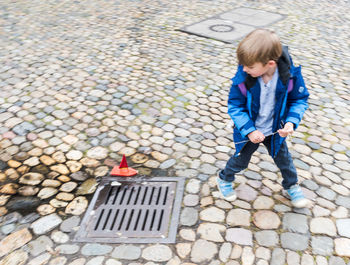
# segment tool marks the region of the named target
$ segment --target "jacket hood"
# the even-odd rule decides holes
[[[280,78],[283,84],[286,85],[291,75],[291,72],[290,74],[292,63],[291,58],[288,51],[288,46],[282,46],[282,54],[278,60],[277,63]],[[244,82],[248,90],[249,89],[256,83],[257,79],[251,76],[245,72],[243,70],[243,66],[239,64],[238,69],[236,75],[231,80],[233,81],[233,85],[237,85]]]

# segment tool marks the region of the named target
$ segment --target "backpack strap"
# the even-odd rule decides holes
[[[290,93],[293,89],[293,80],[292,77],[289,81],[288,86],[287,93]]]
[[[247,97],[247,89],[243,81],[242,83],[238,84],[238,86],[242,95],[246,97]],[[290,93],[293,89],[293,79],[290,79],[288,85],[287,93]]]
[[[247,89],[243,81],[242,83],[238,84],[238,86],[242,95],[246,97],[247,97]]]

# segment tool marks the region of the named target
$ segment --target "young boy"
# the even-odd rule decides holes
[[[285,137],[292,134],[297,127],[307,107],[307,101],[309,94],[305,86],[300,67],[294,67],[292,60],[288,53],[287,47],[282,47],[280,40],[274,32],[264,29],[257,29],[246,36],[238,46],[237,55],[239,65],[230,90],[228,102],[228,112],[234,123],[234,137],[236,152],[228,161],[225,168],[218,173],[217,184],[220,192],[224,199],[231,201],[236,200],[236,194],[232,185],[235,178],[235,174],[247,168],[252,155],[257,149],[260,143],[264,144],[280,170],[283,178],[282,185],[291,200],[292,205],[297,208],[307,207],[308,202],[297,183],[297,173],[285,141]]]

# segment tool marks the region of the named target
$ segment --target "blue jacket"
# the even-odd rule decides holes
[[[277,82],[276,93],[276,102],[274,110],[273,133],[284,126],[285,122],[292,122],[295,130],[298,126],[308,106],[307,101],[309,94],[305,86],[301,71],[301,66],[297,67],[293,65],[291,57],[289,56],[287,47],[283,47],[283,53],[277,62],[279,74],[279,78]],[[249,140],[247,135],[256,130],[255,123],[259,112],[260,100],[260,85],[256,78],[252,77],[243,71],[243,66],[239,65],[236,75],[232,79],[232,85],[229,93],[228,106],[228,112],[234,123],[234,140],[236,148],[235,156],[239,155],[244,146],[248,142],[238,143]],[[271,143],[271,152],[272,158],[276,156],[285,138],[280,137],[278,133],[272,136]],[[242,95],[238,85],[244,83],[247,89],[247,95]],[[288,83],[291,78],[293,81],[293,88],[288,94]]]

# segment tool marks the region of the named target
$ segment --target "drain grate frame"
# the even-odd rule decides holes
[[[80,227],[73,240],[77,242],[125,243],[175,243],[180,212],[184,189],[185,178],[179,177],[130,178],[120,177],[103,177],[97,189],[81,222]]]

